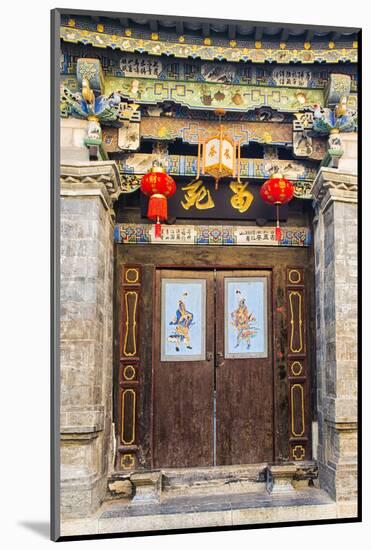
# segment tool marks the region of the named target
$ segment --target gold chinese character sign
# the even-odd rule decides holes
[[[200,210],[203,210],[213,208],[215,204],[211,196],[210,190],[205,187],[201,180],[197,180],[192,182],[181,189],[185,192],[184,199],[181,204],[185,210],[189,210],[190,207],[195,207]]]
[[[238,182],[231,182],[229,186],[233,193],[234,193],[230,200],[231,206],[236,209],[241,213],[246,212],[249,208],[251,204],[254,199],[254,195],[247,189],[248,183],[242,183]]]
[[[215,203],[213,199],[211,190],[200,180],[196,180],[181,188],[184,193],[183,200],[181,200],[181,205],[185,211],[195,207],[198,210],[206,210],[215,208]],[[247,189],[249,183],[245,183],[234,181],[229,184],[229,188],[233,193],[229,200],[231,207],[241,213],[246,212],[250,207],[254,199],[254,195]]]

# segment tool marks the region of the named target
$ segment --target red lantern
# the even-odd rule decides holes
[[[268,180],[263,184],[260,190],[260,195],[264,201],[277,207],[277,223],[275,233],[276,240],[281,240],[281,232],[279,222],[279,206],[289,202],[293,198],[294,192],[294,185],[288,180],[282,177],[276,177]]]
[[[156,222],[155,229],[155,237],[161,237],[161,223],[167,219],[167,198],[173,195],[176,190],[176,182],[167,174],[163,168],[159,166],[154,166],[151,171],[143,176],[141,180],[141,191],[146,195],[150,197],[149,200],[147,214],[148,218]]]

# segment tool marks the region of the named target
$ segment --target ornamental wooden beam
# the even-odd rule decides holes
[[[236,62],[241,61],[249,61],[253,63],[276,62],[281,64],[292,63],[300,63],[311,64],[316,62],[327,63],[357,63],[358,50],[351,42],[344,48],[339,49],[320,46],[314,48],[306,49],[298,43],[297,49],[288,49],[282,50],[279,46],[279,42],[274,48],[254,47],[250,48],[234,46],[217,46],[201,44],[200,45],[181,43],[177,40],[173,42],[138,38],[96,32],[91,30],[60,26],[60,36],[65,42],[86,44],[100,48],[113,48],[126,52],[135,52],[139,49],[144,52],[158,56],[163,55],[173,55],[178,58],[187,58],[191,56],[210,61],[222,58],[226,61]]]
[[[153,224],[138,224],[122,223],[115,225],[115,243],[157,245],[165,244],[188,245],[211,245],[222,244],[228,246],[284,246],[305,247],[310,246],[312,238],[310,230],[305,227],[283,227],[280,241],[276,241],[274,227],[258,227],[230,225],[208,225],[206,229],[197,225],[162,225],[162,239],[155,238]]]
[[[318,163],[311,161],[275,160],[261,159],[241,158],[240,177],[244,179],[248,178],[261,180],[273,177],[275,173],[280,173],[292,181],[313,182],[317,174],[318,168]],[[122,158],[117,161],[121,173],[128,175],[142,175],[147,173],[153,167],[153,162],[159,160],[159,154],[137,153],[132,154],[124,154]],[[162,160],[164,167],[169,174],[173,176],[184,176],[195,177],[197,173],[197,156],[171,155],[164,155]]]

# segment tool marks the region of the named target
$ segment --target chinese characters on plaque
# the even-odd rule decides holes
[[[229,219],[254,220],[259,219],[276,220],[276,210],[274,206],[270,206],[263,202],[259,196],[260,184],[234,181],[221,181],[216,191],[212,178],[203,178],[189,182],[178,179],[176,192],[173,197],[168,199],[168,217],[182,219]],[[144,218],[147,211],[147,198],[141,195],[141,213]],[[303,206],[300,201],[294,201],[290,208],[301,213]],[[287,220],[288,206],[283,205],[280,212],[281,221]]]
[[[260,228],[251,226],[225,225],[161,225],[161,239],[155,238],[153,224],[117,224],[115,228],[115,242],[127,244],[146,244],[207,245],[274,246],[309,246],[311,242],[311,233],[309,229],[304,227],[282,227],[281,241],[277,241],[275,237],[275,227],[268,227]]]

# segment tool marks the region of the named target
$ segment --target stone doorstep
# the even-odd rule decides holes
[[[244,478],[256,481],[261,481],[262,477],[262,474],[268,465],[269,464],[265,462],[263,463],[244,465],[219,466],[192,468],[164,468],[162,469],[164,485],[169,487],[178,483],[194,483],[203,481],[206,483],[213,480],[217,480],[237,478]]]
[[[257,492],[264,490],[265,474],[267,463],[262,463],[253,465],[241,465],[197,468],[179,469],[163,469],[162,474],[162,491],[163,495],[169,494],[188,495],[239,493]]]
[[[105,502],[94,516],[79,520],[62,520],[61,529],[61,536],[105,533],[130,532],[139,532],[143,531],[239,525],[250,525],[260,523],[272,523],[329,519],[334,519],[338,517],[356,517],[356,508],[353,504],[346,509],[339,511],[337,505],[323,490],[312,487],[307,488],[284,495],[264,493],[204,496],[190,496],[186,497],[168,496],[158,503],[145,503],[133,506],[128,503],[123,504],[117,501]]]
[[[288,463],[276,465],[260,464],[195,468],[177,469],[167,469],[151,471],[141,471],[125,474],[118,473],[111,475],[108,481],[108,500],[122,498],[131,499],[130,504],[139,504],[147,502],[159,502],[168,496],[197,496],[258,493],[282,494],[296,491],[293,485],[308,485],[310,479],[315,478],[317,471],[315,463],[311,461],[298,463]]]

